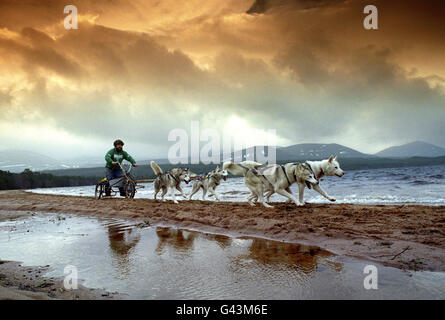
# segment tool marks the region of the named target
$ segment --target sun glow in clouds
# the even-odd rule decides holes
[[[246,121],[235,115],[230,116],[227,120],[223,130],[225,135],[230,136],[235,143],[235,146],[240,145],[245,148],[245,147],[260,146],[265,145],[274,146],[286,144],[287,141],[278,136],[276,132],[275,128],[260,129],[254,128],[247,123]]]

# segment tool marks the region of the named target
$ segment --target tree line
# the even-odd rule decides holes
[[[76,186],[91,185],[96,183],[100,179],[97,177],[63,176],[57,176],[46,173],[34,172],[26,168],[22,173],[12,173],[8,171],[4,171],[0,170],[0,190],[23,189],[44,188],[57,187]]]

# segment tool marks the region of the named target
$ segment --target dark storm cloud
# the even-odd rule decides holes
[[[278,8],[289,10],[296,9],[302,10],[303,9],[308,9],[321,7],[325,6],[329,6],[336,3],[344,1],[345,0],[255,0],[251,7],[247,11],[247,13],[252,14],[259,13],[263,13],[271,9]]]
[[[43,17],[33,17],[30,2],[20,2],[15,11],[10,1],[2,2],[1,23],[14,33],[0,33],[0,62],[10,78],[0,90],[0,108],[3,113],[3,121],[47,125],[60,129],[85,140],[104,139],[122,135],[134,142],[166,148],[168,132],[174,128],[189,128],[191,120],[200,120],[203,126],[222,127],[228,116],[237,115],[256,128],[276,129],[279,136],[294,142],[337,142],[366,151],[382,145],[424,140],[442,145],[445,130],[441,122],[445,117],[443,50],[444,46],[442,13],[437,11],[437,17],[424,12],[428,9],[439,10],[440,5],[413,4],[415,9],[377,0],[380,16],[379,31],[366,31],[363,27],[363,1],[276,1],[269,11],[267,1],[261,15],[248,15],[221,7],[217,12],[228,12],[221,17],[210,13],[178,19],[174,23],[160,26],[153,34],[126,29],[81,21],[78,30],[65,31],[60,24],[63,18],[60,2],[48,0],[47,9],[39,6],[34,9]],[[135,13],[144,1],[135,1],[132,6],[122,5],[123,1],[99,1],[88,7],[87,2],[79,2],[82,13],[116,15],[116,19]],[[172,11],[190,14],[191,9],[178,3]],[[15,24],[10,17],[23,17]],[[143,16],[145,11],[141,10],[134,17]],[[50,19],[47,12],[58,13]],[[416,14],[420,17],[415,28]],[[155,6],[153,10],[165,10]],[[11,13],[8,19],[4,12]]]
[[[18,41],[10,39],[0,39],[0,52],[11,57],[12,60],[19,59],[26,65],[27,73],[34,69],[40,67],[67,77],[78,77],[82,72],[82,68],[63,54],[54,49],[55,42],[45,34],[30,28],[25,28],[22,32],[22,37],[30,42],[28,44],[24,44]]]

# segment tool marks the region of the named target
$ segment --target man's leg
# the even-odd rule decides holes
[[[111,180],[113,175],[112,172],[112,170],[108,168],[105,168],[105,176],[107,179],[107,181],[105,187],[105,195],[107,196],[111,196],[111,188],[109,182],[109,180]]]
[[[117,169],[113,171],[113,174],[114,178],[119,178],[123,177],[123,173],[121,169]],[[126,195],[125,188],[123,187],[119,187],[120,195],[121,196],[125,197]]]

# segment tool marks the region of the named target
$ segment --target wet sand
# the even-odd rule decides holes
[[[0,260],[0,300],[55,300],[59,299],[66,300],[111,300],[120,299],[120,295],[116,293],[111,293],[101,290],[87,288],[79,284],[77,290],[64,290],[63,279],[59,278],[46,278],[41,275],[48,270],[49,266],[35,267],[24,267],[18,262],[4,261]]]
[[[321,204],[307,204],[303,207],[297,207],[293,204],[273,203],[274,208],[268,209],[258,205],[254,207],[242,202],[180,201],[179,204],[156,202],[150,199],[106,199],[98,200],[88,197],[34,194],[22,191],[0,191],[0,220],[13,218],[38,212],[81,214],[100,217],[116,217],[136,220],[141,222],[148,221],[153,225],[176,226],[184,228],[238,236],[244,235],[319,246],[334,253],[374,261],[401,269],[416,270],[445,271],[445,206],[393,205]]]

